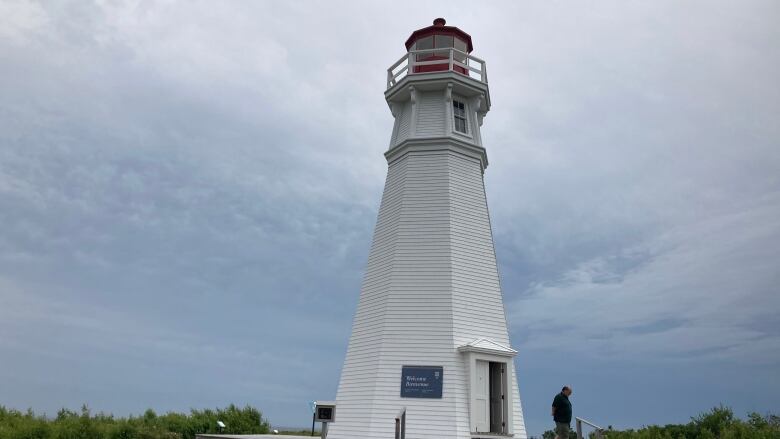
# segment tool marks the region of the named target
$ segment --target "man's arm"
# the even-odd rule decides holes
[[[556,408],[555,406],[552,406],[551,415],[552,416],[554,417],[555,416]]]

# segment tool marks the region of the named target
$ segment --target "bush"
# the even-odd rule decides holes
[[[748,413],[746,422],[736,417],[731,409],[722,405],[691,419],[688,424],[659,426],[649,426],[636,430],[630,429],[621,431],[609,429],[603,432],[605,439],[761,439],[780,439],[780,416],[772,414],[762,415],[755,413]],[[542,435],[542,439],[555,439],[555,433],[551,429]]]
[[[0,439],[194,439],[197,433],[254,434],[268,433],[270,429],[268,421],[263,418],[261,412],[255,408],[248,406],[241,408],[231,405],[224,409],[191,410],[189,414],[175,413],[171,412],[159,416],[150,408],[141,417],[118,418],[102,413],[92,415],[87,405],[82,407],[80,413],[62,408],[53,419],[38,415],[29,410],[24,413],[0,405]],[[217,419],[227,424],[223,432],[218,430]]]

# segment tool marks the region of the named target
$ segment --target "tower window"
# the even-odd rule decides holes
[[[468,133],[467,121],[465,107],[465,105],[462,101],[454,100],[452,102],[453,106],[454,126],[454,130],[458,132],[464,133]]]

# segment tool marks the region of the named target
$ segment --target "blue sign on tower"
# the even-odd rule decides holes
[[[416,398],[442,398],[443,367],[439,366],[402,366],[401,397]]]

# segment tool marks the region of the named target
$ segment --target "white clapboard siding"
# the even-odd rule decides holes
[[[437,91],[418,93],[418,101],[416,132],[413,134],[417,137],[426,137],[441,136],[445,134],[445,117],[444,90]]]
[[[394,129],[395,135],[391,142],[391,147],[409,138],[410,134],[412,107],[410,102],[407,102],[402,105],[400,112],[396,117],[395,125]]]
[[[488,338],[509,346],[509,341],[501,295],[480,162],[451,151],[445,140],[439,148],[424,152],[409,152],[390,163],[368,263],[337,395],[337,420],[330,426],[329,438],[385,439],[394,437],[394,416],[403,406],[407,409],[407,438],[470,438],[470,415],[466,363],[457,348],[476,338]],[[400,398],[401,370],[402,365],[428,365],[444,367],[443,395],[441,399]],[[525,438],[525,433],[514,368],[511,367],[515,438]]]
[[[334,434],[338,437],[338,429],[347,432],[362,431],[368,433],[367,437],[372,437],[371,428],[373,406],[364,402],[376,399],[375,379],[379,367],[383,338],[383,330],[384,316],[389,293],[395,244],[395,238],[401,206],[406,162],[397,162],[389,167],[387,178],[361,293],[361,297],[353,324],[353,330],[342,371],[337,409],[338,425]]]

